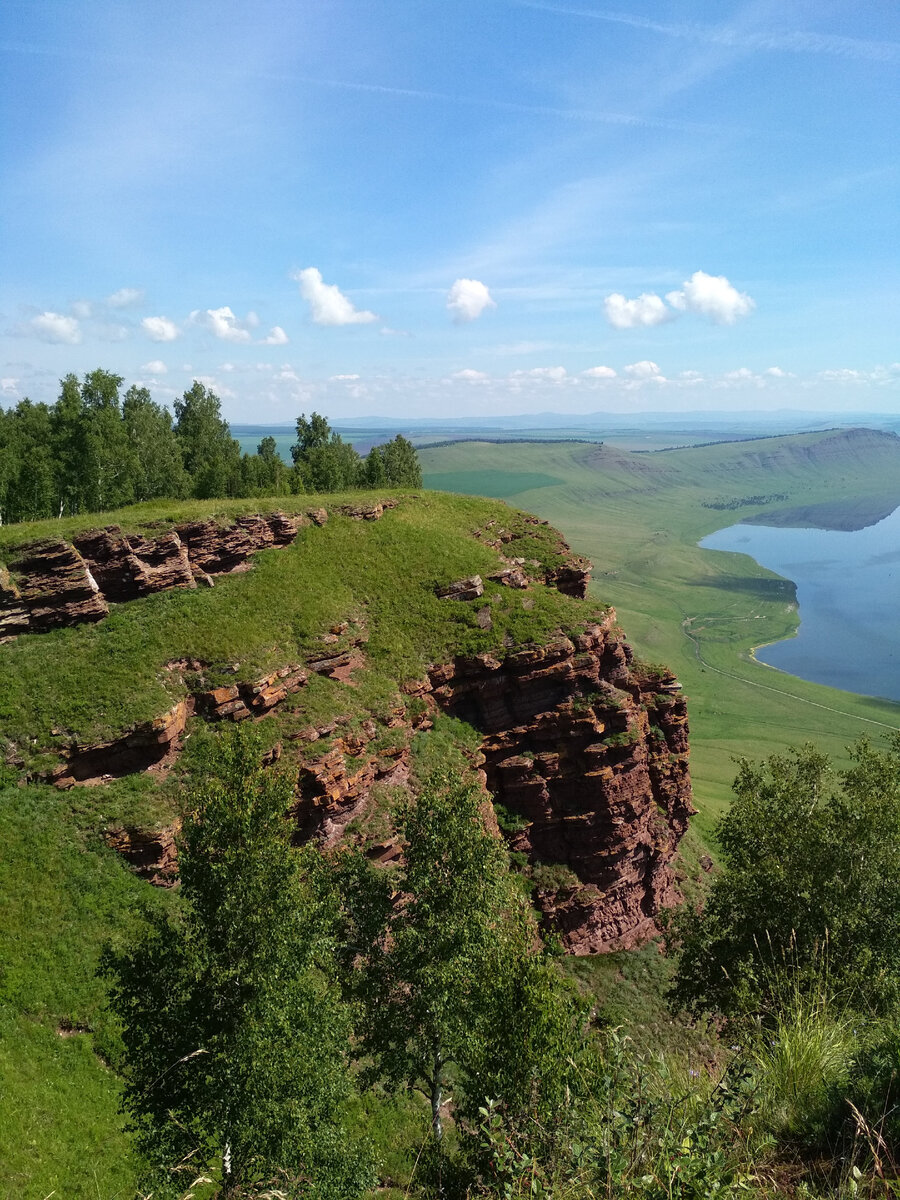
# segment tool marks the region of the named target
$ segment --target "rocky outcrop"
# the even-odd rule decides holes
[[[593,565],[589,560],[572,552],[568,542],[555,535],[554,552],[561,560],[556,566],[548,567],[539,577],[541,582],[554,587],[564,594],[581,599],[586,597]],[[509,558],[502,551],[517,542],[525,542],[534,535],[534,527],[548,527],[548,521],[525,514],[510,513],[510,527],[505,527],[495,520],[489,521],[485,527],[474,531],[474,536],[499,552],[504,561],[514,567],[522,567],[527,562],[524,557]],[[507,571],[488,577],[509,586],[518,587],[527,586],[527,573],[521,570],[517,573]],[[535,560],[527,560],[533,568],[541,565]]]
[[[438,598],[466,601],[479,598],[484,594],[484,588],[481,576],[477,574],[434,589]]]
[[[273,546],[282,547],[292,543],[300,527],[308,523],[307,517],[299,516],[292,517],[280,512],[240,517],[230,526],[224,527],[212,520],[176,525],[176,533],[187,548],[190,563],[193,568],[211,575],[246,569],[250,557],[259,551]]]
[[[399,502],[396,498],[389,498],[383,500],[359,504],[342,506],[336,510],[342,514],[356,520],[372,521],[380,519],[384,511],[396,508]]]
[[[610,614],[604,624],[589,626],[582,635],[511,653],[502,659],[486,653],[433,668],[427,681],[434,701],[444,710],[482,730],[485,779],[496,800],[521,817],[526,826],[511,837],[511,848],[526,853],[532,864],[564,864],[577,876],[578,886],[540,890],[536,896],[548,925],[556,931],[569,953],[586,954],[631,946],[653,933],[656,914],[677,898],[671,864],[692,809],[689,777],[686,706],[673,676],[638,669]]]
[[[173,760],[178,750],[188,717],[193,710],[193,699],[186,699],[178,703],[169,711],[156,719],[140,724],[120,738],[86,747],[73,746],[64,751],[64,763],[49,774],[48,780],[61,789],[67,789],[79,784],[92,784],[134,773],[162,767]]]
[[[380,783],[390,786],[404,783],[408,777],[409,749],[406,740],[401,738],[393,745],[373,753],[368,752],[368,745],[375,738],[377,730],[374,722],[366,722],[359,733],[352,737],[343,736],[335,739],[329,752],[300,767],[297,782],[298,799],[292,815],[296,823],[297,841],[304,841],[314,836],[325,846],[334,845],[341,837],[350,821],[361,814],[369,804],[373,785]]]
[[[27,615],[28,631],[40,632],[56,627],[99,621],[108,614],[108,606],[84,559],[75,547],[59,539],[50,539],[32,544],[24,549],[14,563],[18,580],[15,599],[16,606]]]
[[[113,602],[120,602],[172,588],[195,588],[197,584],[187,548],[176,531],[169,531],[151,540],[135,535],[125,536],[117,525],[101,530],[91,531],[74,539],[74,544],[106,599]]]
[[[581,599],[586,597],[593,567],[593,563],[582,557],[573,555],[562,565],[548,570],[544,577],[544,582],[566,595]]]
[[[5,569],[0,570],[0,638],[99,620],[109,614],[109,602],[120,603],[172,588],[195,588],[199,581],[211,586],[214,575],[248,568],[250,556],[262,549],[290,545],[302,525],[327,521],[325,510],[312,510],[308,518],[277,512],[238,518],[232,526],[223,526],[212,520],[180,525],[149,538],[125,533],[116,525],[78,535],[71,545],[57,538],[27,545],[12,562],[17,581],[13,582]]]
[[[108,602],[119,603],[173,588],[196,588],[199,582],[212,587],[216,575],[250,569],[250,557],[263,549],[291,545],[302,525],[325,525],[329,513],[321,507],[294,516],[279,512],[241,516],[228,526],[211,519],[180,524],[151,537],[124,533],[117,524],[78,535],[71,545],[55,538],[26,546],[12,562],[16,581],[0,566],[0,640],[30,632],[41,632],[57,627],[102,620],[109,612]],[[347,505],[337,511],[356,520],[376,520],[399,503],[396,497],[357,505]]]
[[[253,682],[243,682],[193,693],[177,703],[166,713],[151,721],[140,724],[118,738],[86,746],[72,745],[63,752],[64,762],[46,776],[47,780],[62,789],[105,782],[126,775],[153,770],[164,770],[173,763],[181,747],[181,741],[189,716],[196,711],[208,719],[237,721],[263,717],[306,684],[309,675],[297,664],[290,664]],[[200,663],[192,663],[191,669],[202,667]]]
[[[136,826],[115,826],[104,831],[103,836],[107,845],[121,855],[135,873],[156,886],[171,887],[178,882],[176,837],[180,830],[180,821],[159,829],[149,829]]]
[[[290,664],[254,682],[228,685],[197,693],[195,697],[198,710],[210,719],[217,720],[226,719],[236,722],[255,716],[263,716],[306,684],[309,677],[299,664]]]

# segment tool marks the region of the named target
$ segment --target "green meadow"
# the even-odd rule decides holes
[[[787,519],[802,524],[833,521],[837,509],[859,525],[878,518],[900,503],[900,438],[875,431],[833,431],[640,453],[606,445],[462,443],[420,451],[426,486],[502,497],[516,507],[535,512],[563,531],[574,549],[594,561],[593,597],[613,604],[630,641],[642,658],[664,661],[677,671],[689,698],[693,774],[700,836],[706,835],[728,801],[737,756],[759,758],[811,740],[840,761],[848,743],[867,733],[875,739],[900,725],[900,705],[809,683],[753,661],[752,648],[794,634],[798,621],[793,585],[743,555],[699,549],[700,538],[742,519],[774,524]]]

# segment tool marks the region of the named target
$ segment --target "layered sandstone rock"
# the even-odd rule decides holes
[[[477,574],[466,578],[455,581],[447,585],[436,588],[435,593],[440,599],[451,599],[465,601],[480,598],[484,592],[483,582],[481,576]]]
[[[118,826],[105,830],[103,836],[107,844],[122,856],[135,873],[156,886],[171,887],[177,882],[177,856],[176,837],[180,829],[180,821],[159,829],[149,829],[136,826]]]
[[[19,606],[27,615],[27,631],[40,632],[58,626],[68,626],[84,622],[95,622],[108,615],[108,606],[80,553],[74,547],[59,539],[50,539],[27,546],[13,563],[18,579],[17,587]]]
[[[248,559],[256,552],[274,546],[286,546],[293,541],[300,527],[308,522],[303,516],[292,517],[280,512],[259,515],[250,515],[238,518],[231,526],[223,527],[213,520],[186,523],[176,527],[177,534],[187,547],[190,562],[193,567],[210,575],[232,572],[246,567]]]
[[[115,602],[122,602],[171,588],[193,588],[197,586],[187,548],[175,531],[169,531],[151,540],[135,535],[125,536],[118,526],[112,525],[103,530],[90,531],[74,539],[75,548],[79,551],[106,599]]]
[[[237,722],[253,716],[265,715],[290,695],[294,694],[307,683],[308,675],[299,664],[289,664],[272,673],[252,682],[224,686],[195,694],[198,710],[211,719],[227,719]]]
[[[565,564],[550,570],[544,575],[544,582],[564,594],[581,599],[586,597],[593,567],[592,563],[588,560],[579,556],[572,555]]]
[[[64,763],[49,774],[48,778],[57,788],[66,789],[79,784],[90,784],[158,767],[173,759],[178,750],[188,717],[193,710],[193,698],[180,701],[162,716],[141,724],[119,738],[85,747],[73,746],[64,752]]]
[[[512,849],[525,852],[532,863],[563,864],[574,872],[579,886],[539,891],[538,900],[548,922],[571,953],[586,954],[631,946],[653,933],[656,914],[677,898],[670,865],[692,810],[688,769],[686,705],[672,676],[653,677],[639,670],[610,613],[604,624],[589,626],[582,635],[511,653],[502,659],[487,653],[434,668],[428,677],[434,700],[442,709],[482,730],[485,780],[494,797],[528,824],[511,838]]]
[[[18,582],[13,583],[7,570],[0,568],[0,638],[99,620],[109,614],[108,601],[117,603],[173,588],[196,588],[198,580],[211,585],[215,574],[247,569],[251,555],[265,548],[289,546],[308,518],[277,513],[239,517],[232,526],[222,526],[211,520],[180,525],[149,538],[125,533],[115,525],[77,535],[72,545],[58,539],[37,542],[24,548],[12,563]],[[324,510],[313,510],[308,517],[320,525],[328,518]]]
[[[376,735],[375,722],[367,722],[355,737],[337,737],[327,753],[300,767],[297,780],[298,798],[293,814],[296,823],[298,842],[314,836],[325,846],[331,846],[339,840],[350,821],[364,811],[370,801],[373,784],[397,785],[405,782],[408,777],[409,746],[402,740],[375,753],[368,753],[366,748]]]

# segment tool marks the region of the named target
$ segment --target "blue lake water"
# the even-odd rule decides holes
[[[803,678],[858,693],[900,700],[900,508],[872,526],[851,532],[816,529],[779,528],[739,524],[715,532],[699,543],[704,548],[744,553],[796,584],[800,622],[798,636],[758,649],[756,657],[763,662]]]

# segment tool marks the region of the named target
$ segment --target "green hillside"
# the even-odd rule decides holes
[[[574,549],[594,560],[593,594],[613,604],[641,655],[669,663],[679,674],[690,700],[693,781],[704,830],[728,802],[736,755],[759,757],[811,739],[840,759],[847,744],[865,732],[877,737],[900,723],[900,706],[811,684],[752,661],[750,648],[791,635],[798,625],[793,587],[746,556],[698,549],[697,542],[711,532],[739,520],[833,524],[836,515],[856,528],[884,516],[900,503],[900,437],[872,430],[848,430],[779,437],[641,454],[610,447],[578,444],[506,445],[467,442],[420,452],[427,487],[504,496],[564,530]],[[542,476],[538,486],[528,476]]]
[[[164,907],[176,903],[176,893],[151,888],[128,870],[100,836],[109,825],[164,824],[176,814],[178,790],[215,732],[198,716],[189,724],[183,752],[170,776],[138,774],[63,793],[39,780],[66,746],[116,737],[134,723],[157,717],[187,693],[184,672],[166,668],[174,660],[202,660],[208,685],[255,679],[284,663],[302,661],[345,621],[364,638],[363,661],[350,685],[311,672],[308,684],[258,727],[267,746],[283,739],[288,762],[297,731],[342,717],[345,736],[373,717],[378,727],[377,747],[390,746],[396,733],[388,724],[403,680],[421,678],[427,665],[457,653],[496,650],[583,626],[604,610],[535,582],[525,595],[486,580],[502,564],[498,553],[471,535],[493,520],[524,535],[517,544],[536,576],[562,561],[556,531],[525,523],[496,501],[428,494],[402,495],[399,505],[377,521],[357,521],[337,511],[342,505],[372,501],[371,493],[258,501],[160,502],[102,514],[102,523],[154,534],[172,522],[214,517],[226,523],[240,514],[272,508],[300,512],[323,503],[331,512],[326,525],[303,528],[293,545],[256,554],[252,570],[218,577],[213,588],[167,591],[117,605],[101,623],[26,635],[0,647],[0,960],[0,1200],[134,1196],[133,1162],[118,1106],[117,1035],[95,972],[101,947],[109,938],[127,944],[147,904]],[[419,1114],[387,1106],[361,1116],[393,1169],[409,1170],[403,1156],[419,1134]],[[99,522],[91,517],[7,527],[0,532],[0,561],[14,565],[18,547],[45,536],[70,537]],[[435,587],[478,572],[485,576],[484,604],[490,605],[491,629],[481,628],[473,605],[437,599]],[[439,762],[455,744],[455,723],[447,719],[432,752]]]

